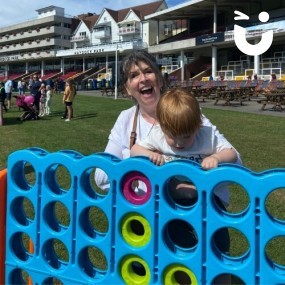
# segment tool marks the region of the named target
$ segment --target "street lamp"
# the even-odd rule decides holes
[[[118,75],[118,43],[116,43],[115,59],[115,99],[117,99],[118,93],[118,85],[117,87],[118,83],[117,77]]]
[[[118,44],[119,43],[116,43],[115,60],[115,90],[114,88],[115,94],[115,99],[117,99],[118,95],[118,54],[119,52],[123,52],[124,50],[123,46],[122,48],[122,43]],[[120,45],[120,49],[119,47]]]

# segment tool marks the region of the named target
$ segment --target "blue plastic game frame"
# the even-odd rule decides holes
[[[7,219],[5,275],[6,284],[23,283],[24,275],[28,275],[33,284],[53,284],[54,278],[65,284],[165,284],[175,282],[175,272],[180,271],[187,275],[193,284],[211,284],[216,277],[223,274],[230,274],[239,278],[246,284],[285,284],[285,268],[269,260],[265,252],[266,244],[277,237],[285,237],[285,222],[271,216],[268,212],[265,204],[269,194],[276,189],[285,188],[285,169],[274,169],[259,173],[255,173],[246,168],[232,165],[224,165],[206,172],[194,163],[183,161],[175,161],[159,167],[142,158],[130,158],[122,161],[110,155],[101,153],[86,156],[71,150],[66,150],[50,153],[38,147],[13,152],[8,158]],[[241,213],[231,214],[222,211],[215,203],[213,197],[214,188],[224,182],[231,182],[239,185],[246,190],[250,203]],[[242,256],[233,258],[220,252],[213,243],[213,235],[222,228],[232,228],[241,232],[246,238],[250,248]],[[193,182],[198,190],[198,202],[190,207],[178,207],[169,197],[167,190],[168,180],[175,176],[184,176]],[[198,242],[193,248],[182,248],[170,243],[167,231],[167,224],[174,220],[181,220],[191,224],[197,234]],[[134,196],[126,197],[127,180],[139,176],[149,182],[148,196],[133,202]],[[110,181],[109,191],[101,194],[93,190],[90,181],[94,168],[99,168],[106,172]],[[90,223],[89,211],[94,206],[107,219],[107,229],[104,233],[97,230]],[[56,170],[59,165],[65,167],[69,173],[71,182],[69,189],[65,190],[58,185],[56,178]],[[69,225],[59,225],[54,212],[55,203],[61,203],[69,211]],[[106,263],[106,269],[99,268],[87,257],[90,249],[99,250]],[[68,254],[68,261],[60,259],[53,249],[55,240],[63,244]],[[32,186],[26,180],[24,169],[27,164],[31,165],[35,173],[35,182]],[[31,218],[24,212],[23,203],[27,199],[33,207],[35,215]],[[142,226],[143,230],[141,234],[137,234],[132,231],[133,220]],[[32,242],[34,250],[29,249],[24,240],[27,236]],[[140,265],[143,273],[137,273],[133,265]]]

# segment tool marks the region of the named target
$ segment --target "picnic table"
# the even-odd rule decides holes
[[[101,96],[105,96],[103,95],[109,96],[113,96],[115,93],[115,89],[112,87],[104,87],[100,89],[101,93]]]
[[[100,89],[102,97],[103,96],[114,96],[115,94],[115,88],[113,87],[104,87]],[[127,95],[126,95],[122,89],[123,88],[118,88],[117,91],[117,95],[118,97],[122,97],[124,98],[129,96]]]
[[[243,101],[246,100],[246,96],[245,89],[246,81],[235,81],[230,80],[228,81],[224,81],[224,85],[217,89],[215,95],[215,100],[214,105],[217,105],[219,101],[223,100],[224,102],[225,100],[224,105],[231,105],[232,100],[233,101],[238,101],[240,105],[243,105]]]
[[[264,98],[261,103],[263,104],[261,108],[261,110],[265,110],[265,107],[270,104],[271,105],[273,110],[277,110],[281,111],[285,108],[282,107],[282,105],[285,105],[285,87],[277,87],[275,90],[264,94]]]

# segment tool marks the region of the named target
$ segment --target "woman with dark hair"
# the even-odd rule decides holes
[[[120,68],[121,79],[120,81],[125,94],[133,98],[135,105],[128,109],[121,112],[114,125],[111,131],[105,151],[121,159],[130,158],[130,150],[134,143],[142,140],[149,136],[150,132],[154,129],[157,123],[157,115],[156,110],[158,102],[163,93],[166,88],[164,79],[161,71],[158,66],[154,57],[146,51],[142,50],[133,50],[122,60]],[[173,222],[169,228],[169,232],[172,232],[174,239],[179,241],[184,240],[190,245],[193,241],[197,242],[192,232],[183,226]],[[110,184],[107,174],[102,170],[98,168],[95,173],[95,180],[97,185],[106,192],[110,188]],[[217,237],[217,243],[220,249],[224,252],[229,251],[229,238],[228,231],[223,231]],[[204,115],[201,115],[201,126],[210,126],[218,139],[223,139],[223,135],[218,131]],[[146,191],[145,184],[139,183],[133,184],[134,190],[139,194]],[[175,185],[175,181],[170,181],[170,187],[177,193],[183,190],[179,185],[182,184],[178,181]],[[228,278],[223,278],[223,280],[219,280],[214,284],[228,284]],[[229,196],[225,195],[225,200],[228,200]],[[182,199],[189,199],[186,196]]]

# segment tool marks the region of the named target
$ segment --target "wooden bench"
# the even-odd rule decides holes
[[[281,111],[285,108],[282,107],[282,105],[285,105],[285,93],[274,92],[270,92],[270,93],[265,94],[265,99],[260,102],[264,105],[262,105],[261,110],[263,111],[267,105],[272,105],[272,109]]]
[[[101,93],[102,96],[106,95],[107,96],[113,96],[115,92],[114,89],[115,88],[108,87],[104,87],[106,88],[102,88],[100,89]]]

